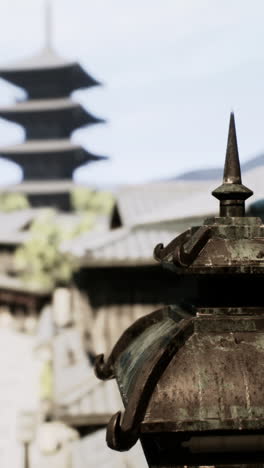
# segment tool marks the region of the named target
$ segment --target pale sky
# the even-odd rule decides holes
[[[227,129],[230,110],[235,110],[241,162],[264,152],[264,30],[263,26],[264,0],[119,0],[53,0],[54,24],[53,44],[57,51],[66,58],[76,58],[90,74],[104,83],[103,87],[79,91],[74,95],[89,111],[108,120],[107,125],[100,125],[76,131],[72,138],[93,152],[109,156],[111,160],[87,166],[76,171],[75,177],[77,181],[98,184],[131,183],[176,176],[184,171],[202,167],[223,165],[227,134]],[[44,43],[44,0],[2,0],[0,6],[0,66],[27,57],[37,52]],[[0,145],[23,141],[23,131],[14,125],[0,121]],[[20,171],[0,160],[0,183],[18,181]],[[20,90],[0,82],[0,104],[10,103],[21,94]]]

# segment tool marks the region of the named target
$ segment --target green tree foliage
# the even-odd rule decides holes
[[[29,203],[27,199],[23,194],[17,193],[9,193],[4,192],[0,193],[0,211],[5,212],[10,212],[18,210],[29,208]]]
[[[40,287],[49,289],[53,288],[56,284],[67,284],[76,266],[76,262],[71,255],[61,250],[62,243],[92,229],[96,222],[96,216],[109,214],[113,205],[113,194],[106,192],[97,192],[84,188],[76,188],[72,194],[72,203],[79,216],[79,222],[74,224],[60,223],[60,219],[54,210],[50,209],[45,210],[35,219],[30,228],[29,237],[23,246],[17,249],[15,257],[15,262],[18,269],[27,284],[33,287]]]
[[[114,202],[114,198],[112,193],[104,191],[97,191],[82,187],[77,187],[71,192],[71,197],[73,208],[77,211],[92,213],[96,215],[106,215],[110,214]]]
[[[60,247],[63,241],[71,238],[73,234],[71,229],[66,230],[64,225],[63,228],[56,220],[56,213],[52,210],[48,210],[43,213],[32,223],[29,239],[16,252],[15,260],[17,268],[21,273],[25,281],[33,287],[53,288],[55,284],[64,284],[68,282],[70,278],[75,265],[73,258],[68,254],[61,251]]]
[[[82,213],[79,223],[75,226],[71,232],[70,238],[73,238],[78,236],[84,233],[89,231],[95,226],[96,222],[96,216],[92,213]]]

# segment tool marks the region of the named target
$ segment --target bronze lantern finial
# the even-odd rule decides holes
[[[241,173],[237,140],[235,124],[234,113],[232,112],[230,116],[229,130],[228,137],[224,171],[223,184],[212,192],[213,196],[220,200],[220,217],[243,217],[245,214],[245,200],[251,196],[252,196],[253,192],[242,184]]]
[[[238,148],[237,143],[236,129],[235,124],[234,113],[232,112],[230,116],[229,129],[227,145],[226,156],[223,181],[226,183],[237,184],[241,184],[241,172],[240,165]]]

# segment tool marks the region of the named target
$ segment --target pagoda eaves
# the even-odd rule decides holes
[[[79,103],[75,102],[68,98],[63,99],[35,100],[22,102],[11,106],[0,108],[0,117],[15,123],[22,125],[25,129],[27,140],[63,138],[69,138],[72,132],[76,129],[85,126],[104,122],[104,120],[95,117],[83,108]]]
[[[4,158],[20,165],[23,169],[24,181],[43,180],[67,180],[71,180],[75,169],[84,164],[92,162],[106,159],[106,157],[94,155],[86,150],[81,146],[73,143],[69,140],[54,140],[50,141],[44,140],[42,141],[31,141],[16,145],[5,147],[0,147],[0,154]]]
[[[45,48],[38,54],[27,60],[18,62],[6,67],[0,68],[0,77],[26,90],[29,98],[33,99],[57,97],[65,97],[75,90],[82,88],[87,88],[101,84],[93,78],[76,62],[67,61],[58,56],[54,50],[50,48]]]

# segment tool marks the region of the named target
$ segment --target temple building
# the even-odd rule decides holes
[[[50,14],[47,8],[47,23],[46,44],[43,50],[31,58],[0,68],[0,77],[17,86],[24,89],[26,93],[26,100],[19,102],[7,107],[0,107],[0,117],[24,127],[25,131],[25,139],[24,143],[4,147],[0,147],[0,156],[19,165],[23,171],[23,182],[19,185],[8,190],[26,194],[33,207],[51,206],[66,211],[70,211],[70,192],[72,188],[72,178],[74,170],[84,164],[105,159],[101,156],[94,155],[78,144],[73,143],[70,138],[73,131],[78,128],[104,121],[92,115],[70,97],[73,91],[83,88],[89,88],[100,84],[84,70],[79,63],[65,60],[58,55],[51,46],[50,31]]]

